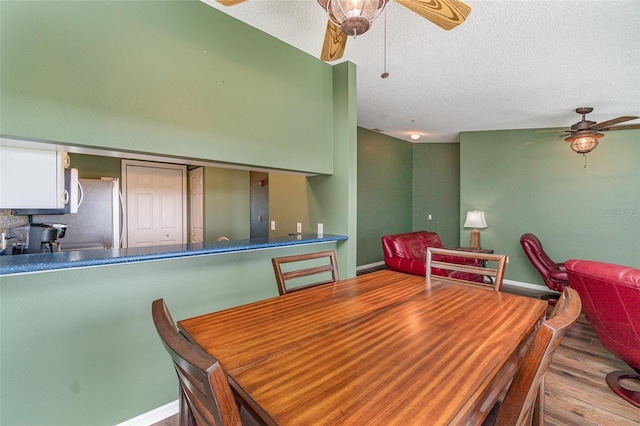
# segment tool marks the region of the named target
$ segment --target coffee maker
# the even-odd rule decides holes
[[[11,243],[12,252],[6,254],[22,254],[45,253],[61,251],[57,239],[64,237],[66,230],[66,225],[61,224],[33,223],[31,224],[18,227],[8,230],[7,235],[8,239]]]
[[[57,246],[58,232],[58,228],[55,227],[48,224],[40,223],[35,223],[30,225],[29,238],[29,242],[26,253],[37,253],[54,252],[54,242]]]

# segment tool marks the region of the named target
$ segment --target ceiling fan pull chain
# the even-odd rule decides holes
[[[587,158],[586,154],[583,154],[584,160],[584,165],[583,167],[586,172],[587,166]]]
[[[384,36],[383,40],[384,42],[383,46],[384,70],[380,77],[384,79],[389,77],[389,73],[387,71],[387,14],[386,9],[385,7],[384,14]]]

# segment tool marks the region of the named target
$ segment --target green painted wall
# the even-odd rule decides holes
[[[307,180],[310,223],[324,222],[325,232],[348,235],[348,242],[237,254],[3,277],[0,286],[0,424],[94,425],[117,424],[177,399],[176,374],[151,325],[150,304],[155,297],[166,297],[175,320],[276,295],[270,257],[333,248],[337,249],[341,278],[355,275],[357,192],[356,129],[356,73],[354,64],[344,63],[332,67],[235,20],[196,0],[156,2],[13,2],[2,0],[0,4],[0,134],[79,145],[315,173],[321,174]]]
[[[205,241],[209,242],[217,241],[219,237],[224,236],[230,239],[249,239],[250,206],[249,197],[249,171],[210,167],[204,167],[204,209]]]
[[[177,380],[170,358],[162,346],[153,325],[150,313],[151,301],[164,297],[175,321],[278,295],[270,258],[274,257],[335,248],[336,244],[326,243],[305,247],[262,250],[251,253],[217,255],[4,277],[0,285],[0,333],[2,337],[0,356],[2,363],[0,387],[1,414],[0,423],[4,425],[114,425],[178,399]]]
[[[121,158],[98,156],[93,155],[75,154],[69,154],[71,163],[70,167],[78,169],[78,174],[79,178],[88,179],[99,179],[103,177],[121,178]]]
[[[299,176],[275,173],[269,173],[269,221],[276,221],[276,231],[269,231],[269,236],[285,236],[296,231],[296,225],[298,222],[302,223],[302,233],[316,233],[317,229],[316,224],[311,224],[309,217],[308,188],[306,176]]]
[[[82,2],[1,0],[0,5],[0,48],[2,52],[0,67],[0,133],[13,136],[117,149],[318,173],[331,173],[333,168],[333,75],[331,66],[234,19],[197,0],[167,1],[88,1]]]
[[[508,131],[467,132],[462,134],[460,151],[461,189],[460,221],[464,220],[465,212],[470,209],[484,210],[489,227],[481,231],[481,245],[508,254],[510,258],[505,277],[516,281],[543,284],[541,279],[526,257],[519,243],[520,235],[530,231],[539,237],[549,255],[558,262],[571,258],[589,259],[640,267],[640,142],[640,131],[608,132],[597,149],[588,155],[586,170],[583,157],[575,153],[562,141],[526,144],[541,137],[535,130],[514,130]],[[461,244],[469,242],[469,230],[464,229],[461,236]]]
[[[413,230],[427,230],[437,232],[443,242],[444,246],[453,248],[459,245],[460,237],[460,223],[459,219],[460,199],[460,145],[456,143],[413,144],[413,209],[412,218]],[[432,220],[428,219],[428,214],[432,214]]]
[[[341,279],[355,275],[357,246],[357,165],[357,113],[356,66],[346,61],[333,67],[333,138],[334,142],[333,155],[334,171],[332,175],[313,176],[308,178],[309,214],[311,224],[324,223],[324,234],[348,235],[350,244],[343,242],[338,243],[337,257]]]
[[[357,265],[364,265],[381,261],[383,257],[380,239],[384,235],[412,231],[412,176],[414,164],[412,155],[412,144],[404,141],[362,128],[358,128],[358,142],[357,146],[358,166],[358,242]]]

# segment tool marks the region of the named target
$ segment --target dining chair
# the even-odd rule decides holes
[[[180,402],[179,424],[191,426],[210,425],[238,425],[242,424],[239,410],[228,382],[226,373],[223,369],[218,360],[190,342],[182,335],[178,331],[163,299],[157,299],[152,304],[152,316],[157,331],[166,349],[172,358],[179,382]]]
[[[495,405],[482,425],[544,425],[544,377],[549,367],[554,352],[559,345],[564,335],[576,321],[581,312],[582,306],[580,296],[574,289],[565,288],[548,319],[544,321],[538,329],[522,360],[509,388],[502,402]]]
[[[432,282],[432,274],[437,281],[442,281],[470,285],[496,291],[501,291],[503,282],[505,268],[508,257],[506,255],[465,251],[431,247],[427,247],[427,256],[426,279],[428,287]],[[453,263],[452,259],[460,257],[479,260],[481,266],[470,264]],[[489,277],[489,284],[483,279],[476,281],[467,278],[474,276]],[[497,262],[496,267],[490,267],[487,262]],[[440,273],[444,270],[445,274]]]
[[[306,254],[287,256],[273,258],[272,261],[278,287],[279,293],[281,295],[318,285],[338,282],[339,276],[335,251],[333,250],[324,251]],[[303,269],[290,269],[288,265],[283,268],[283,265],[293,264],[290,266],[296,266]],[[294,285],[287,285],[288,282]]]

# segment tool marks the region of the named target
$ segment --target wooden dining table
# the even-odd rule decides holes
[[[265,424],[294,425],[409,425],[478,424],[482,421],[509,383],[537,327],[544,318],[547,305],[544,301],[506,293],[435,281],[428,287],[424,277],[384,270],[180,321],[179,329],[193,342],[218,359],[226,371],[236,398],[256,413]]]

